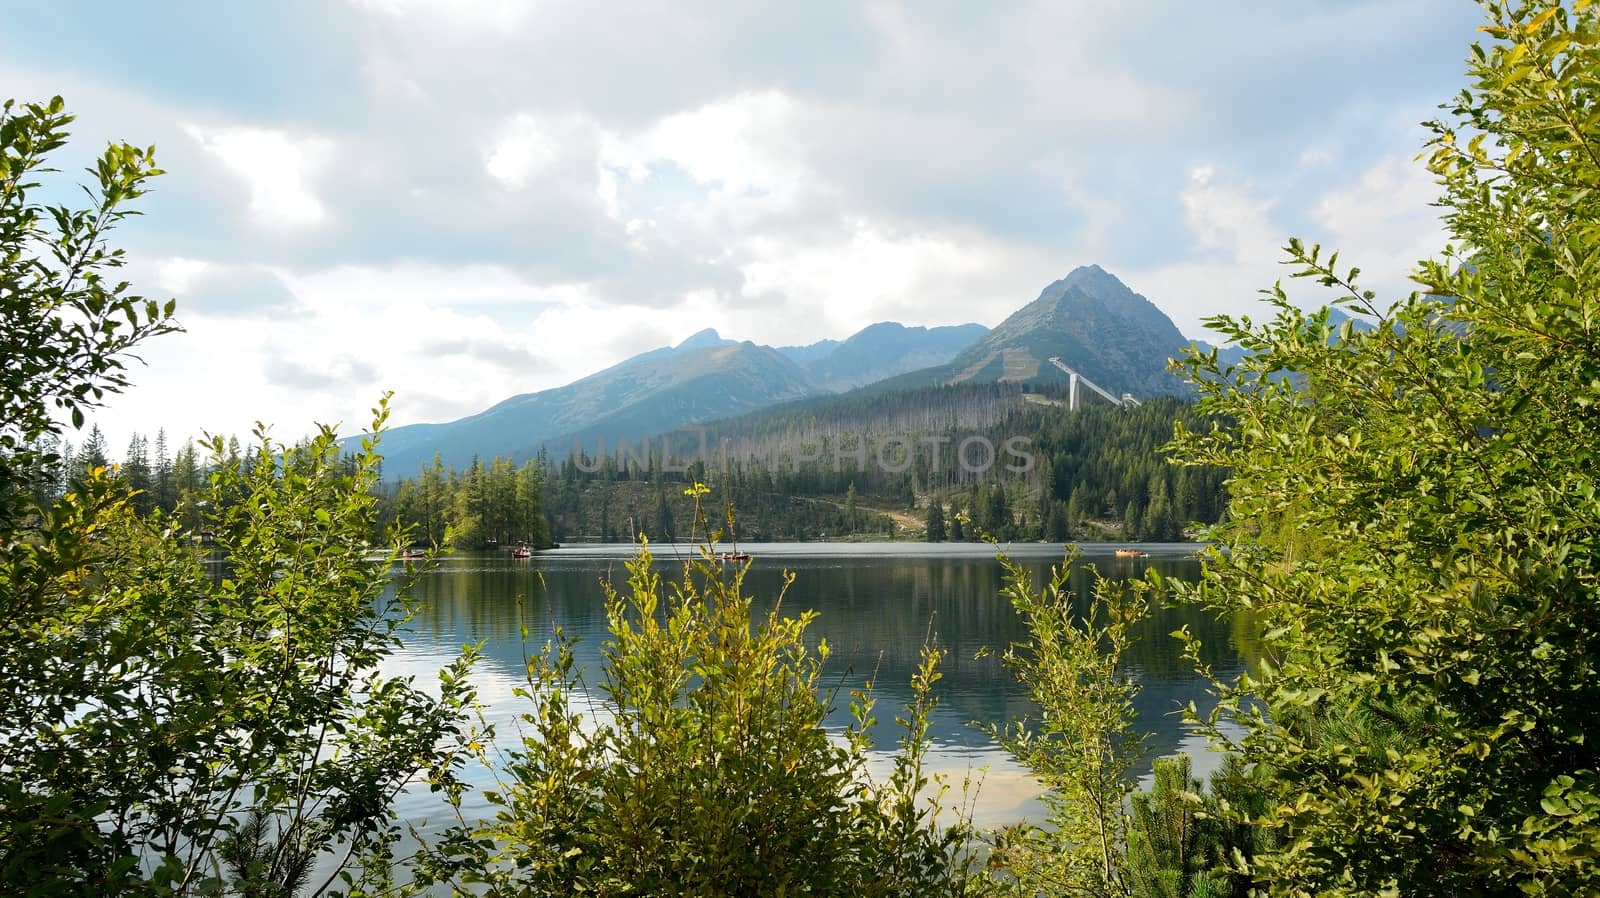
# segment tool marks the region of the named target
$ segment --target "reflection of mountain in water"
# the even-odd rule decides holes
[[[843,677],[833,724],[848,721],[848,693],[876,671],[880,745],[899,737],[892,719],[910,696],[909,684],[925,635],[931,630],[948,653],[938,691],[941,703],[931,722],[934,741],[954,749],[989,750],[989,739],[969,723],[996,723],[1031,712],[1032,705],[998,659],[999,650],[1026,637],[1021,621],[999,595],[1003,571],[993,558],[965,547],[945,553],[920,547],[912,554],[888,554],[893,548],[851,546],[836,555],[819,555],[828,547],[750,546],[757,559],[745,583],[760,608],[770,608],[787,569],[798,575],[783,602],[786,614],[814,608],[819,614],[810,636],[827,639],[834,652],[829,673]],[[450,557],[417,585],[424,604],[411,641],[447,650],[484,639],[484,661],[498,680],[520,678],[524,659],[516,599],[524,598],[530,652],[543,645],[555,623],[579,638],[576,661],[588,671],[597,671],[606,626],[599,576],[624,579],[625,548],[572,555],[560,551],[518,563],[501,554]],[[1144,687],[1136,705],[1156,755],[1175,753],[1184,732],[1174,711],[1192,701],[1206,705],[1206,688],[1179,655],[1178,644],[1166,634],[1185,625],[1203,641],[1207,660],[1220,675],[1242,666],[1230,626],[1197,609],[1164,606],[1156,610],[1127,661]],[[1105,557],[1092,559],[1108,577],[1126,577],[1153,565],[1168,577],[1194,577],[1198,563],[1177,553],[1132,561]],[[1039,545],[1016,550],[1036,579],[1046,578],[1060,551]],[[1073,571],[1072,585],[1084,607],[1093,580],[1082,564]],[[674,561],[660,561],[669,577]],[[995,650],[980,659],[979,649]]]

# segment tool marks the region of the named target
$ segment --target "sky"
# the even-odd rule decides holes
[[[54,2],[11,9],[0,37],[0,95],[39,100],[60,93],[78,118],[53,178],[68,186],[110,139],[155,146],[164,175],[114,240],[130,254],[126,276],[143,295],[176,298],[184,332],[147,343],[131,390],[95,416],[117,450],[133,434],[248,433],[258,420],[291,440],[319,421],[356,433],[383,391],[394,391],[392,424],[453,420],[515,394],[554,387],[705,328],[774,346],[843,338],[873,322],[994,325],[1078,265],[1098,263],[1161,308],[1187,336],[1204,338],[1207,315],[1250,313],[1259,291],[1284,275],[1281,248],[1291,234],[1335,248],[1385,295],[1403,295],[1414,263],[1444,247],[1432,181],[1418,161],[1427,121],[1464,85],[1464,61],[1481,14],[1465,0],[1231,0],[1224,2],[633,2],[538,0],[280,0],[271,4]]]

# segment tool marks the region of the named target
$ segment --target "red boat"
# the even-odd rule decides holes
[[[532,557],[532,550],[525,546],[524,547],[520,547],[513,551],[512,556],[515,559],[527,559]]]
[[[748,561],[751,557],[750,553],[742,552],[722,552],[716,554],[716,560],[723,563]]]

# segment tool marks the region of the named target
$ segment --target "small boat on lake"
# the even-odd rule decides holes
[[[512,559],[527,559],[532,557],[532,550],[526,546],[516,548],[512,553]]]
[[[716,554],[716,560],[722,563],[738,562],[742,562],[750,560],[751,556],[748,552],[721,552]]]
[[[1115,556],[1121,558],[1130,558],[1147,557],[1148,553],[1137,549],[1129,548],[1118,548],[1113,551]]]

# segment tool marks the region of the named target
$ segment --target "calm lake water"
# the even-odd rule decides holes
[[[827,639],[834,652],[829,668],[845,678],[844,696],[877,668],[878,744],[891,748],[900,734],[892,719],[909,696],[909,682],[929,628],[948,653],[937,692],[941,704],[932,717],[933,766],[950,773],[958,790],[967,772],[987,767],[974,809],[980,824],[995,825],[1038,814],[1037,787],[973,722],[1000,723],[1032,710],[1026,695],[997,658],[998,651],[1026,637],[1021,621],[999,593],[1003,572],[988,546],[963,544],[808,544],[743,545],[755,557],[745,587],[760,603],[776,596],[786,570],[797,576],[784,601],[786,614],[814,608],[819,614],[810,635]],[[505,743],[526,703],[512,694],[521,681],[524,653],[517,599],[523,598],[531,652],[543,644],[554,623],[579,637],[578,662],[593,672],[606,634],[600,576],[622,580],[630,545],[586,545],[547,551],[530,560],[513,560],[508,553],[461,554],[444,558],[416,585],[424,606],[393,667],[426,681],[466,643],[485,641],[484,656],[474,676],[482,698]],[[1191,701],[1207,706],[1206,690],[1167,634],[1185,624],[1204,641],[1208,661],[1221,676],[1238,672],[1249,636],[1193,607],[1158,607],[1127,661],[1142,687],[1136,706],[1154,756],[1189,751],[1200,773],[1215,766],[1217,756],[1183,726],[1176,711]],[[1139,575],[1152,566],[1168,577],[1193,579],[1199,571],[1192,544],[1143,545],[1148,558],[1115,558],[1111,547],[1086,546],[1071,578],[1080,601],[1091,587],[1090,564],[1112,579]],[[1028,544],[1010,550],[1041,583],[1063,556],[1061,546]],[[439,817],[441,809],[427,793],[404,795],[400,810],[411,821]],[[657,563],[669,577],[689,548],[655,545]],[[833,722],[843,727],[849,716],[843,700]],[[478,771],[482,786],[491,785],[488,772]]]

